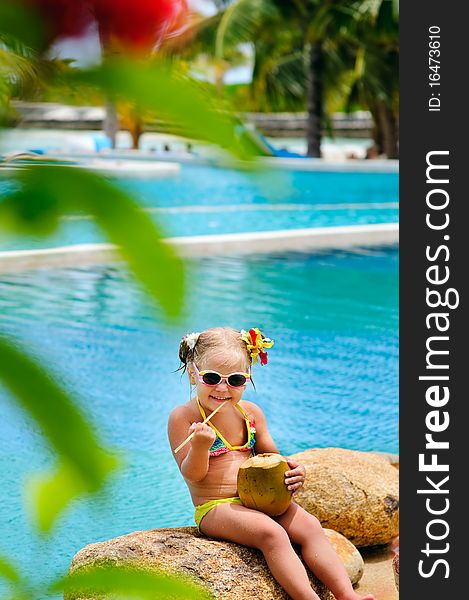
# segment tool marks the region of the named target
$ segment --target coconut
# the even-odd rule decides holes
[[[239,468],[237,480],[238,494],[244,506],[261,511],[271,516],[278,516],[284,513],[290,505],[292,498],[292,493],[285,484],[284,477],[286,471],[290,470],[287,460],[280,454],[266,453],[254,456],[246,460]]]

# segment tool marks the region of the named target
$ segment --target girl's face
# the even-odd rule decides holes
[[[240,387],[235,387],[229,386],[225,380],[220,381],[217,385],[209,386],[200,381],[191,365],[188,370],[191,384],[196,385],[196,390],[199,401],[205,409],[211,412],[222,403],[229,402],[233,407],[240,401],[247,384]],[[218,358],[200,359],[196,366],[199,371],[214,371],[222,375],[229,375],[232,373],[249,373],[249,369],[246,364],[246,361],[239,358],[234,358],[220,357]]]

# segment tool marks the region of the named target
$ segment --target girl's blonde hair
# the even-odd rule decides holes
[[[221,327],[217,328],[211,328],[197,334],[193,333],[184,336],[180,343],[179,350],[179,358],[181,362],[180,369],[185,372],[189,363],[193,362],[199,365],[202,361],[212,359],[217,359],[221,361],[229,355],[229,360],[233,360],[233,355],[238,356],[246,366],[246,370],[250,367],[252,360],[247,348],[246,342],[242,339],[240,331],[229,327]]]

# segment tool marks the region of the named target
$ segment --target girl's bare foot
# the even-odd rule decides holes
[[[363,596],[362,596],[354,591],[352,593],[348,594],[345,596],[337,597],[337,600],[376,600],[375,596],[372,594],[367,594]]]

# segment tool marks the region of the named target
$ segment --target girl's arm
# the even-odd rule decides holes
[[[256,428],[256,437],[255,450],[256,454],[267,453],[279,453],[275,443],[269,432],[267,422],[264,414],[260,407],[255,404],[250,402],[246,402],[246,407],[249,413],[253,414]]]
[[[174,457],[184,478],[192,482],[201,481],[207,474],[209,466],[209,450],[216,436],[215,432],[207,425],[200,423],[190,423],[187,413],[184,407],[177,407],[170,415],[168,422],[168,435]],[[174,454],[174,449],[187,438],[188,435],[195,431],[195,436],[176,454]]]

